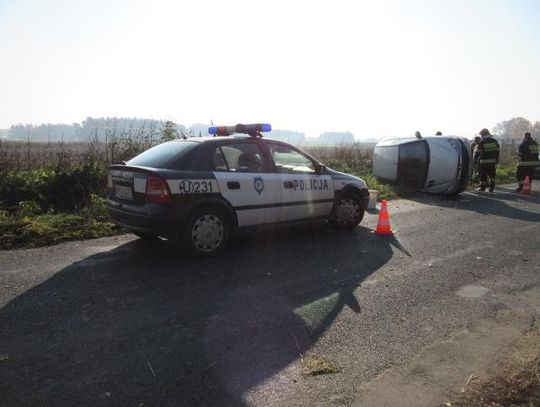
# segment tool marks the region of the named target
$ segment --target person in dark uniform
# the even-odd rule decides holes
[[[518,149],[518,159],[516,176],[518,183],[518,187],[515,192],[519,192],[522,190],[524,182],[526,176],[529,176],[531,183],[536,167],[540,166],[538,145],[529,132],[525,132],[523,136],[523,140]]]
[[[483,128],[479,133],[482,139],[477,146],[477,150],[479,154],[478,163],[480,182],[480,186],[477,190],[483,192],[488,184],[488,177],[489,179],[489,192],[493,192],[495,186],[496,172],[496,166],[498,162],[500,153],[500,147],[498,143],[491,135],[488,129]]]
[[[479,170],[478,166],[479,156],[480,154],[477,148],[479,143],[483,139],[479,136],[476,136],[471,144],[471,151],[473,158],[473,173],[472,178],[474,181],[478,181],[479,177]]]

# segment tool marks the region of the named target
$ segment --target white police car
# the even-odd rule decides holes
[[[213,255],[223,249],[231,235],[239,229],[269,225],[283,225],[300,222],[328,221],[340,228],[353,228],[361,222],[368,200],[368,191],[365,182],[359,178],[329,169],[305,152],[286,143],[262,138],[261,131],[268,131],[272,128],[266,124],[211,127],[208,132],[215,137],[191,138],[163,143],[144,152],[122,165],[112,165],[108,175],[108,209],[113,221],[143,238],[163,237],[180,241],[182,248],[196,255],[203,256]]]

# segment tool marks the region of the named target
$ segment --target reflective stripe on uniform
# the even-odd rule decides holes
[[[499,147],[497,143],[487,143],[483,145],[482,150],[485,152],[494,152],[499,151]]]
[[[517,163],[517,166],[540,166],[540,161],[522,161]]]
[[[479,160],[480,164],[496,164],[497,162],[497,160],[495,159],[481,159]]]

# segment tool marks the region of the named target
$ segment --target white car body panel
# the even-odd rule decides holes
[[[331,176],[327,175],[293,174],[278,174],[282,188],[282,205],[279,218],[280,221],[286,221],[305,218],[306,217],[321,217],[329,215],[333,207],[334,191],[334,187]],[[292,182],[293,188],[287,188],[283,187],[285,182]],[[289,205],[296,202],[307,202],[304,204]]]
[[[409,187],[400,175],[404,171],[414,175],[414,171],[417,171],[418,178],[424,177],[423,171],[425,171],[425,178],[421,182],[422,187],[414,186],[431,193],[453,193],[460,192],[465,188],[472,170],[472,159],[468,140],[464,138],[451,136],[437,136],[435,137],[426,137],[419,139],[415,137],[390,138],[381,141],[375,146],[373,160],[373,174],[379,179],[397,184],[404,187]],[[412,145],[427,145],[426,156],[418,160],[419,164],[414,168],[410,166],[415,165],[414,160],[410,160],[408,165],[400,155],[402,149]]]
[[[276,222],[279,218],[281,197],[281,184],[277,173],[254,173],[232,172],[214,172],[217,181],[222,195],[233,207],[248,207],[252,205],[277,205],[273,207],[250,209],[236,210],[239,227],[263,224]],[[258,192],[254,186],[255,178],[261,178],[263,181],[263,188]],[[239,189],[229,189],[228,182],[237,182],[241,185]]]

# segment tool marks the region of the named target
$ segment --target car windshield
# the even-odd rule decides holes
[[[151,148],[135,157],[127,162],[128,165],[147,166],[147,167],[162,168],[167,167],[171,160],[179,158],[184,155],[198,145],[198,142],[180,141],[173,141],[161,144]]]

